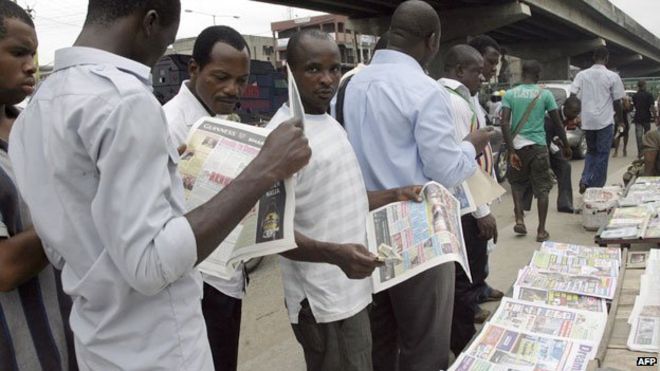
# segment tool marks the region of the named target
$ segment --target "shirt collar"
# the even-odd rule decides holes
[[[468,101],[472,99],[468,88],[464,84],[457,80],[448,78],[440,78],[440,83],[449,89],[450,89],[461,95],[464,99],[468,100]]]
[[[100,65],[102,64],[111,65],[122,71],[133,74],[137,77],[145,84],[151,86],[151,69],[145,65],[135,61],[109,52],[94,48],[86,47],[69,47],[60,49],[55,52],[54,71],[57,71],[80,65]]]
[[[601,64],[594,64],[593,63],[592,68],[601,69],[606,69],[606,66]]]
[[[404,53],[398,51],[387,49],[377,50],[373,57],[371,64],[403,64],[420,71],[420,72],[424,73],[422,66],[412,57]]]

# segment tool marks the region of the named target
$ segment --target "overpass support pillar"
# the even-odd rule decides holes
[[[539,60],[543,68],[541,76],[541,80],[569,80],[570,66],[570,57],[560,57],[555,59],[547,60]]]

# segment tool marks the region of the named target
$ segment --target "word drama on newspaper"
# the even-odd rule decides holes
[[[382,291],[437,265],[450,262],[458,262],[471,280],[461,225],[460,214],[461,207],[458,201],[446,188],[435,182],[428,182],[421,191],[422,202],[396,202],[372,211],[367,218],[368,249],[386,263],[372,275],[374,292]]]
[[[194,124],[187,139],[187,150],[181,157],[178,169],[183,180],[186,209],[192,210],[210,199],[233,181],[259,153],[270,130],[214,118],[203,118]],[[230,234],[208,258],[198,266],[203,273],[223,278],[231,278],[235,272],[240,263],[256,257],[283,252],[295,247],[293,230],[294,202],[294,192],[291,178],[274,184],[260,199]]]
[[[462,353],[449,369],[451,371],[507,371],[511,370],[548,371],[579,370],[586,370],[589,362],[596,355],[597,347],[593,342],[573,340],[528,332],[491,323],[487,323],[468,349]]]

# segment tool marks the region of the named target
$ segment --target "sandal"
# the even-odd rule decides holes
[[[523,223],[519,223],[517,222],[514,227],[513,229],[515,233],[523,235],[525,235],[527,234],[527,230],[525,224]]]
[[[550,237],[549,233],[546,231],[541,234],[538,234],[536,238],[537,243],[538,242],[542,242],[547,241]]]

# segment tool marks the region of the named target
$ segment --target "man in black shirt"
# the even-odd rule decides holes
[[[638,157],[641,157],[642,153],[642,139],[645,133],[650,130],[650,124],[654,119],[656,113],[654,103],[655,100],[652,94],[646,90],[646,81],[640,80],[638,83],[638,92],[633,97],[633,102],[635,109],[634,119],[636,135],[636,140],[638,151]]]

